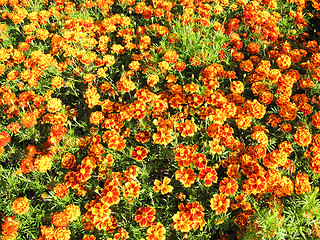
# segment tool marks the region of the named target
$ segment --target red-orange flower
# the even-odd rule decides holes
[[[0,147],[3,147],[8,144],[11,140],[9,133],[5,132],[7,131],[2,131],[0,134]]]
[[[69,221],[67,213],[63,212],[56,212],[58,213],[54,213],[52,217],[51,222],[55,227],[67,227],[69,225]]]
[[[228,178],[224,178],[219,184],[219,188],[220,192],[225,194],[226,196],[233,195],[235,194],[238,189],[238,185],[236,181],[234,179]]]
[[[181,133],[181,136],[185,138],[185,137],[189,136],[193,136],[194,134],[197,130],[197,125],[193,122],[187,119],[185,122],[180,123],[180,124],[178,128],[178,129]]]
[[[26,197],[22,197],[17,199],[12,203],[12,208],[13,212],[19,215],[21,215],[25,214],[29,211],[30,207],[28,199]]]
[[[312,135],[309,131],[308,129],[300,129],[295,133],[294,138],[294,140],[297,144],[301,146],[306,147],[310,144],[312,139]]]
[[[151,133],[150,135],[149,131],[145,130],[140,130],[140,132],[139,130],[135,136],[134,136],[136,141],[139,142],[143,143],[142,144],[149,141],[150,139]]]
[[[213,198],[210,199],[210,206],[212,210],[216,211],[216,214],[219,215],[223,212],[226,213],[230,205],[230,200],[228,199],[226,199],[226,194],[225,196],[222,192],[221,194],[215,194],[214,193]]]
[[[171,181],[168,177],[164,177],[163,182],[160,181],[156,179],[154,182],[154,185],[153,190],[156,192],[161,191],[162,196],[163,195],[166,194],[170,192],[172,192],[173,188],[170,184],[169,186],[170,181]]]
[[[25,113],[21,118],[22,125],[26,128],[30,128],[35,126],[37,124],[37,120],[36,115],[32,112],[28,112],[30,113]]]
[[[141,161],[146,158],[148,151],[148,150],[141,146],[136,147],[132,152],[131,155],[136,161]]]
[[[179,171],[178,169],[175,173],[175,179],[180,181],[184,186],[185,187],[189,187],[194,183],[197,176],[197,175],[192,168],[184,169],[186,168],[181,167]]]
[[[210,187],[214,181],[214,183],[216,183],[218,179],[217,174],[214,168],[208,167],[201,169],[199,176],[199,179],[205,179],[204,184],[206,187]]]
[[[172,137],[171,132],[165,129],[161,128],[158,132],[154,133],[153,136],[154,144],[168,145],[173,139],[173,135]]]
[[[102,203],[110,205],[110,206],[113,205],[117,204],[120,200],[120,192],[118,188],[114,186],[110,185],[108,185],[102,190],[101,195],[101,201]]]
[[[136,211],[135,216],[135,221],[140,224],[141,227],[149,227],[154,220],[155,220],[155,216],[154,216],[156,212],[155,209],[150,206],[146,206],[148,207],[143,207]]]
[[[163,240],[167,239],[165,237],[166,230],[164,226],[159,222],[157,222],[153,224],[147,229],[147,233],[148,235],[146,239],[149,240]]]

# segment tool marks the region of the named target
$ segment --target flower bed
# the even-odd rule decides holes
[[[234,0],[154,0],[150,1],[130,0],[64,1],[0,0],[0,154],[0,240],[23,239],[51,240],[138,239],[155,240],[174,239],[320,239],[320,207],[319,196],[320,156],[320,92],[319,1]]]

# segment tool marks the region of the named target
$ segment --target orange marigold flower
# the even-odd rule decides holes
[[[306,192],[310,192],[311,190],[311,186],[309,180],[309,176],[303,172],[300,172],[296,175],[294,183],[295,187],[296,194],[304,194]]]
[[[29,211],[30,207],[29,201],[26,197],[22,197],[17,199],[12,203],[12,208],[13,212],[19,215],[21,215],[25,214]]]
[[[56,228],[61,227],[67,227],[69,224],[68,215],[64,212],[56,212],[58,213],[54,213],[51,219],[51,222]]]
[[[4,223],[1,225],[2,231],[1,233],[4,240],[14,240],[18,235],[18,230],[20,222],[18,220],[17,221],[15,216],[13,217],[9,216],[4,219]]]
[[[60,99],[56,98],[53,98],[49,100],[46,105],[47,110],[51,113],[54,113],[60,111],[62,107],[62,101]]]
[[[249,178],[253,176],[254,175],[259,175],[260,170],[260,166],[256,161],[250,160],[252,161],[246,161],[242,166],[242,170],[243,174],[244,174]]]
[[[156,210],[150,206],[146,206],[148,207],[143,207],[136,211],[135,216],[135,221],[142,227],[149,227],[156,218],[155,217]]]
[[[173,188],[170,184],[169,186],[170,181],[171,181],[168,177],[164,177],[163,182],[160,181],[156,179],[154,182],[155,187],[154,185],[153,190],[155,192],[161,191],[161,194],[164,195],[168,193],[172,192]]]
[[[292,62],[291,61],[291,57],[285,54],[281,54],[277,59],[276,62],[280,69],[286,70],[287,69],[290,67]]]
[[[71,232],[68,228],[64,227],[57,227],[59,228],[55,228],[53,232],[54,240],[69,240],[71,236]]]
[[[226,195],[222,193],[220,194],[215,194],[214,193],[213,198],[210,199],[210,205],[211,209],[215,211],[217,215],[219,215],[223,212],[225,213],[227,212],[230,205],[230,200],[228,199],[226,199]]]
[[[51,168],[53,161],[53,157],[45,155],[44,155],[40,157],[36,159],[35,158],[34,164],[35,168],[40,172],[45,172],[51,169]]]
[[[189,187],[194,183],[197,176],[197,175],[192,168],[184,169],[186,168],[181,167],[180,169],[175,172],[175,179],[180,181],[184,186],[185,187]]]
[[[110,206],[113,205],[117,204],[120,200],[120,192],[118,188],[113,186],[109,185],[102,190],[101,195],[101,202]]]
[[[93,235],[84,235],[82,240],[96,240],[96,237]]]
[[[231,195],[235,195],[236,191],[238,190],[238,186],[237,182],[233,179],[229,178],[223,178],[219,184],[219,188],[220,192],[225,194],[227,196]]]
[[[5,132],[7,131],[2,131],[0,134],[0,147],[3,147],[8,144],[11,140],[9,133]]]
[[[30,113],[25,113],[21,118],[22,125],[26,128],[30,128],[35,126],[37,124],[37,120],[36,115],[32,112],[28,112]]]
[[[150,87],[154,87],[159,81],[160,79],[158,75],[152,74],[147,78],[147,83]]]
[[[134,137],[137,142],[141,142],[142,144],[148,142],[150,139],[151,134],[150,134],[148,130],[142,130],[138,131],[136,135]]]
[[[247,51],[252,54],[258,54],[260,51],[260,46],[256,43],[250,43],[247,48]]]
[[[68,194],[69,190],[67,186],[63,183],[60,183],[62,184],[58,184],[55,188],[54,186],[53,191],[55,194],[55,195],[61,198],[65,197]]]
[[[148,151],[148,150],[141,146],[136,147],[131,153],[131,156],[137,161],[141,161],[146,158]]]
[[[179,56],[176,52],[177,51],[171,50],[167,50],[164,55],[164,57],[163,57],[166,62],[171,63],[175,63],[177,60]]]
[[[154,133],[153,136],[154,144],[168,145],[173,139],[173,137],[170,131],[169,131],[165,129],[161,128],[158,132]]]
[[[140,89],[135,93],[135,97],[140,101],[146,103],[151,101],[152,99],[153,93],[152,93],[148,90],[144,89]]]
[[[119,240],[124,240],[129,238],[129,235],[127,231],[123,228],[119,228],[118,233],[117,232],[114,236],[114,239],[116,240],[121,239]]]
[[[76,205],[72,204],[65,207],[67,208],[63,211],[67,214],[69,222],[71,222],[75,221],[80,217],[81,213],[80,207],[79,207]]]
[[[295,133],[294,138],[295,143],[296,143],[301,146],[306,147],[310,144],[312,139],[312,135],[309,131],[308,129],[303,129],[301,128]]]
[[[189,218],[184,212],[180,211],[179,211],[172,217],[173,221],[172,225],[173,227],[173,229],[178,230],[182,232],[189,232],[191,229],[191,225],[192,227],[193,222],[189,220]]]
[[[200,169],[204,169],[202,168],[206,167],[207,163],[207,160],[205,155],[200,153],[196,153],[196,154],[192,156],[192,161],[197,168]]]
[[[180,72],[185,70],[186,66],[187,65],[183,62],[179,61],[175,64],[175,67],[174,68],[178,71]]]
[[[186,122],[181,122],[178,128],[178,132],[179,131],[181,132],[181,136],[185,138],[185,137],[189,136],[193,136],[194,134],[197,130],[197,126],[194,122],[187,119],[187,120],[184,121]]]
[[[316,128],[320,129],[320,112],[315,113],[312,117],[312,123]]]
[[[22,172],[22,173],[26,174],[31,172],[35,169],[34,166],[34,159],[29,157],[22,159],[20,164],[20,168]]]
[[[252,72],[254,68],[253,63],[249,60],[245,60],[247,61],[242,61],[240,64],[240,69],[243,71],[248,72]]]
[[[59,88],[63,87],[64,83],[64,79],[58,76],[56,76],[52,78],[51,81],[52,87],[55,89],[61,89]]]
[[[204,184],[206,187],[210,187],[214,181],[215,184],[216,182],[217,184],[218,176],[217,178],[217,173],[214,168],[208,167],[201,169],[199,176],[199,179],[205,179]]]
[[[162,73],[166,73],[170,68],[170,67],[169,63],[165,61],[161,61],[158,65],[158,66],[162,72]]]
[[[122,189],[124,198],[129,200],[129,203],[132,203],[134,199],[138,197],[140,192],[141,187],[135,180],[131,181],[126,183],[125,184]]]
[[[267,188],[267,184],[266,179],[262,176],[253,175],[252,177],[247,180],[247,184],[248,184],[252,193],[255,194],[260,193]]]
[[[231,92],[235,93],[236,94],[241,94],[244,90],[244,84],[240,81],[232,81],[230,87]]]
[[[89,120],[91,124],[98,125],[102,123],[103,122],[105,118],[103,112],[99,111],[94,111],[96,112],[92,112],[90,116],[90,119]]]
[[[74,164],[76,163],[75,158],[75,156],[74,155],[70,153],[66,153],[61,159],[61,164],[64,168],[68,169],[69,168],[73,168]]]
[[[155,222],[157,223],[152,224],[147,230],[148,237],[147,235],[146,240],[164,240],[166,239],[165,234],[166,234],[166,230],[163,224],[159,222]]]

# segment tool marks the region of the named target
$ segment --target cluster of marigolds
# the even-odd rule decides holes
[[[20,159],[14,159],[19,167],[15,174],[28,177],[34,170],[49,175],[54,166],[64,172],[63,180],[49,190],[61,200],[71,193],[80,199],[88,194],[88,183],[94,179],[102,184],[90,201],[83,205],[67,204],[64,211],[50,213],[51,224],[42,225],[37,240],[67,240],[73,237],[68,225],[77,220],[86,231],[83,240],[95,240],[94,230],[109,232],[110,239],[134,239],[132,232],[124,227],[122,220],[116,213],[117,205],[126,200],[129,204],[141,201],[132,219],[145,233],[145,239],[152,240],[174,239],[168,232],[176,231],[182,234],[205,229],[209,215],[220,216],[231,212],[239,235],[246,230],[255,211],[246,197],[267,197],[280,202],[283,197],[310,192],[314,186],[304,169],[308,168],[320,175],[320,94],[312,90],[320,86],[320,48],[316,40],[309,39],[309,33],[294,34],[309,26],[305,16],[317,19],[307,10],[307,5],[316,12],[320,10],[319,1],[287,0],[286,4],[297,10],[284,11],[275,0],[154,0],[150,1],[130,0],[104,0],[75,2],[66,0],[43,1],[38,8],[31,7],[36,3],[28,0],[0,0],[0,99],[1,115],[7,124],[1,123],[0,152],[4,157],[18,138],[32,129],[40,130],[49,125],[50,130],[42,144],[29,143]],[[152,161],[167,161],[168,156],[153,157],[156,148],[167,149],[172,153],[175,168],[165,170],[174,175],[149,176],[153,185],[151,194],[155,198],[170,196],[177,204],[170,216],[172,222],[162,222],[158,217],[157,206],[150,201],[146,203],[140,200],[143,190],[140,180],[141,169],[145,163],[152,166]],[[185,36],[179,35],[175,29],[178,20],[181,28],[191,29],[191,34],[201,32],[201,28],[211,27],[211,34],[221,34],[228,38],[221,46],[217,62],[208,62],[211,53],[201,51],[202,45],[192,57],[180,50],[183,44],[192,45]],[[31,213],[32,200],[22,196],[12,200],[12,214],[1,219],[0,240],[17,239],[23,215]],[[90,131],[89,136],[79,136],[75,142],[68,139],[69,124],[85,118],[79,112],[84,105]],[[197,199],[198,195],[188,196],[181,189],[199,189],[199,185],[211,195],[206,201]],[[114,170],[122,153],[130,151],[130,166],[120,172]],[[290,19],[296,28],[286,37],[278,24],[285,19]],[[76,145],[79,152],[87,156],[80,159],[78,152],[67,150]],[[78,101],[68,99],[66,92],[78,97]],[[9,38],[14,39],[9,47],[5,45]],[[155,45],[161,41],[167,41],[165,46]],[[294,152],[302,152],[297,161]],[[20,37],[10,36],[15,31]],[[268,148],[272,137],[273,148]],[[82,17],[86,13],[93,16]],[[46,200],[45,192],[41,197]],[[120,7],[122,12],[115,12]]]

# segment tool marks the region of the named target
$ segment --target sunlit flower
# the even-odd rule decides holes
[[[230,200],[228,199],[226,199],[226,194],[225,196],[222,192],[221,194],[214,194],[212,198],[210,200],[210,205],[211,209],[215,211],[217,215],[220,215],[221,213],[225,213],[227,212],[230,205]]]
[[[29,211],[30,207],[29,201],[26,197],[22,197],[17,199],[12,203],[12,208],[13,212],[19,215],[21,215],[25,214]]]
[[[168,177],[164,177],[163,182],[160,181],[156,179],[154,182],[153,192],[154,191],[156,192],[161,191],[162,196],[163,195],[171,192],[172,192],[173,188],[170,184],[169,186],[170,181],[171,181]]]
[[[204,184],[206,187],[210,187],[212,184],[213,183],[217,183],[218,178],[215,169],[210,167],[204,167],[206,168],[202,168],[199,175],[199,179],[203,179],[204,180]]]
[[[219,184],[219,188],[220,192],[225,194],[227,196],[231,195],[235,195],[238,189],[238,185],[236,181],[234,179],[228,178],[223,178],[223,180],[221,180]]]
[[[184,186],[185,187],[189,187],[194,183],[197,176],[197,175],[192,168],[184,169],[186,168],[181,167],[180,169],[175,172],[175,179],[180,181]]]
[[[135,221],[142,227],[149,227],[155,219],[155,216],[154,216],[156,212],[155,209],[150,206],[146,206],[148,207],[143,207],[136,211],[135,216]]]

